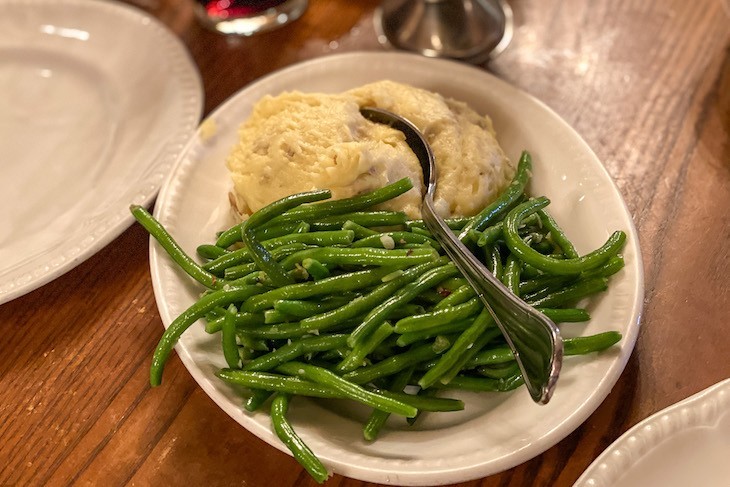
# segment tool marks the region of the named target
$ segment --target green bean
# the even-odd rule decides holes
[[[482,376],[494,379],[505,379],[516,375],[520,373],[519,365],[514,361],[513,363],[502,364],[495,366],[481,366],[477,368],[477,373]]]
[[[543,210],[537,211],[537,213],[544,227],[548,229],[552,239],[560,248],[566,257],[572,259],[580,257],[575,248],[563,231],[549,214]]]
[[[253,213],[248,219],[243,222],[243,228],[248,229],[253,229],[271,221],[273,218],[291,210],[300,207],[304,204],[320,201],[331,198],[331,192],[328,190],[317,190],[296,194],[284,197],[268,205]],[[305,221],[307,219],[298,219]]]
[[[320,385],[311,381],[291,376],[259,371],[253,371],[234,369],[222,369],[216,373],[216,376],[228,383],[256,390],[322,398],[335,398],[340,399],[345,397],[343,394],[330,387]]]
[[[269,352],[269,347],[266,340],[259,339],[252,337],[241,331],[237,329],[236,332],[237,339],[244,348],[244,350],[248,350],[252,352]],[[254,357],[248,357],[251,359]]]
[[[286,271],[256,238],[252,230],[251,230],[244,225],[242,229],[242,238],[244,243],[249,250],[252,259],[258,268],[262,270],[275,286],[279,287],[294,283],[295,281],[292,277],[288,275]]]
[[[233,265],[224,269],[223,272],[224,277],[228,280],[233,280],[238,279],[258,270],[258,266],[253,261],[245,264]],[[271,248],[270,252],[272,257],[277,261],[293,253],[310,248],[309,245],[302,243],[291,243]]]
[[[271,220],[268,225],[279,224],[288,221],[316,221],[320,219],[364,210],[399,196],[412,188],[413,184],[408,178],[404,178],[391,184],[368,193],[348,198],[313,204],[302,205],[286,212]]]
[[[300,377],[318,384],[330,387],[342,393],[346,397],[374,408],[408,417],[416,416],[417,409],[400,401],[388,398],[371,392],[354,383],[344,379],[327,369],[320,367],[300,362],[289,362],[276,367],[277,371],[290,375]]]
[[[514,361],[514,356],[508,346],[501,346],[486,350],[482,350],[471,359],[465,367],[466,368],[474,368],[481,365],[489,365],[502,364]]]
[[[419,386],[426,389],[442,378],[445,374],[451,370],[454,364],[458,361],[459,357],[465,354],[469,349],[474,347],[477,340],[494,322],[487,310],[483,309],[479,315],[467,329],[460,334],[456,341],[448,351],[440,356],[435,366],[427,371],[418,382]]]
[[[398,308],[394,309],[388,314],[387,319],[390,320],[396,320],[401,319],[405,317],[424,313],[426,312],[425,308],[418,304],[410,303],[402,306]]]
[[[271,410],[272,423],[275,431],[280,440],[286,445],[296,459],[315,480],[319,483],[325,482],[329,476],[327,469],[317,457],[307,446],[295,432],[286,418],[286,414],[289,406],[289,396],[285,394],[277,394],[272,403]]]
[[[240,358],[237,341],[236,340],[236,325],[235,321],[236,317],[236,308],[232,303],[228,308],[223,318],[221,334],[222,340],[222,348],[224,357],[227,363],[230,368],[238,368],[240,364]]]
[[[417,394],[416,392],[416,397],[426,399],[433,399],[438,393],[438,389],[434,388],[428,389],[423,389],[419,388]],[[425,408],[419,408],[418,414],[413,418],[407,418],[406,420],[408,424],[412,426],[425,411]]]
[[[622,337],[620,333],[615,331],[598,333],[594,335],[563,339],[564,354],[567,356],[576,355],[582,355],[594,352],[602,351],[616,344]],[[483,365],[488,365],[501,364],[513,361],[514,357],[510,349],[504,345],[490,350],[486,350],[479,353],[468,363],[467,367],[471,368]]]
[[[257,410],[273,395],[272,391],[263,390],[259,389],[252,389],[251,394],[244,403],[244,407],[247,411],[252,412]]]
[[[365,358],[379,345],[389,336],[393,333],[394,329],[390,323],[384,322],[363,341],[355,345],[345,357],[334,369],[335,372],[340,373],[348,372],[354,370],[359,367],[364,365]]]
[[[519,295],[524,296],[543,289],[558,289],[563,287],[576,278],[573,276],[566,276],[560,275],[556,276],[552,275],[541,275],[531,279],[525,280],[519,283]]]
[[[270,370],[284,363],[288,362],[308,353],[320,352],[329,350],[340,347],[346,344],[347,335],[343,334],[315,336],[293,341],[267,354],[256,358],[242,367],[243,370],[254,371],[263,371]]]
[[[620,341],[622,337],[621,333],[614,331],[609,331],[588,336],[584,336],[564,339],[564,354],[569,356],[572,355],[584,355],[589,353],[602,351],[612,346]]]
[[[480,232],[475,230],[469,230],[468,238],[480,247],[485,247],[490,246],[502,238],[503,232],[503,222],[497,222],[497,223]]]
[[[492,244],[484,248],[485,260],[486,266],[490,272],[494,275],[497,280],[502,280],[504,273],[504,268],[501,255],[499,249],[497,245]]]
[[[438,388],[456,389],[480,392],[505,392],[513,390],[525,383],[521,375],[517,374],[508,378],[502,379],[497,379],[474,377],[459,375],[455,377],[447,384],[442,384],[436,383],[432,386]]]
[[[460,276],[451,277],[446,279],[437,285],[437,291],[441,294],[449,295],[451,293],[455,291],[464,285],[468,283],[465,278]]]
[[[360,239],[374,235],[379,234],[375,230],[365,227],[350,220],[347,220],[342,226],[342,230],[350,230],[354,232],[356,239]]]
[[[468,318],[454,322],[450,322],[416,331],[401,334],[397,339],[396,344],[402,347],[446,333],[453,333],[463,331],[471,325],[473,319]]]
[[[443,324],[461,320],[478,314],[483,308],[481,301],[475,297],[464,303],[452,306],[442,308],[423,314],[404,318],[395,323],[395,331],[400,334],[418,331],[434,327]]]
[[[537,310],[544,314],[554,322],[556,323],[575,322],[582,322],[590,320],[590,314],[585,309],[575,308],[537,308]]]
[[[446,383],[451,380],[463,370],[467,368],[466,365],[482,350],[495,339],[502,338],[501,331],[496,327],[489,328],[475,340],[473,347],[467,349],[465,353],[457,359],[456,363],[452,365],[451,369],[442,375],[439,382]]]
[[[227,383],[248,388],[254,392],[250,397],[261,396],[255,400],[255,408],[246,410],[255,410],[274,392],[280,392],[311,397],[339,399],[347,398],[345,394],[331,387],[318,384],[314,382],[296,377],[265,372],[239,370],[235,369],[222,369],[216,372],[216,376]],[[367,390],[375,394],[407,404],[419,410],[430,411],[453,411],[462,410],[464,406],[462,401],[448,398],[436,398],[420,397],[402,392],[392,391],[373,388]]]
[[[435,238],[431,232],[424,228],[416,227],[418,226],[414,226],[407,229],[411,232],[411,233],[420,235],[431,239],[435,239]]]
[[[470,230],[469,235],[469,239],[480,247],[490,246],[494,244],[503,237],[504,221],[499,221],[481,231]],[[522,221],[518,230],[521,232],[523,226],[532,224],[539,221],[537,214],[531,213],[533,214],[526,215]]]
[[[263,314],[257,313],[238,312],[235,316],[235,324],[237,329],[253,326],[261,325],[265,323],[265,318]],[[221,316],[207,322],[205,326],[205,331],[211,334],[216,333],[221,331],[223,317]],[[262,287],[262,293],[264,290]]]
[[[263,241],[292,234],[305,233],[309,231],[309,225],[305,222],[298,222],[294,221],[279,225],[265,228],[261,228],[261,227],[254,229],[254,233],[259,240]]]
[[[512,293],[519,297],[520,293],[519,285],[520,283],[520,275],[521,265],[519,261],[514,255],[510,254],[507,258],[502,278],[501,280]]]
[[[232,227],[221,233],[217,240],[216,245],[223,248],[227,248],[237,242],[241,241],[242,236],[244,229],[254,229],[271,220],[276,216],[300,205],[331,198],[331,193],[328,189],[296,194],[285,197],[270,204],[253,213],[248,219]]]
[[[442,300],[435,304],[433,308],[434,310],[438,310],[462,304],[466,302],[476,295],[473,289],[469,284],[465,284],[452,292]]]
[[[212,260],[228,253],[229,251],[227,250],[212,244],[202,244],[197,247],[196,251],[198,255],[206,259]]]
[[[259,271],[258,267],[255,263],[251,262],[249,263],[241,264],[229,267],[224,270],[223,275],[224,278],[229,281],[234,280],[250,275],[250,274]]]
[[[152,364],[150,370],[150,382],[153,387],[160,385],[164,366],[175,345],[180,337],[194,322],[203,317],[210,311],[215,308],[243,301],[254,294],[261,292],[262,288],[258,286],[242,286],[238,287],[223,288],[202,297],[176,318],[164,332],[153,354]]]
[[[603,277],[607,278],[621,270],[625,264],[623,257],[619,255],[610,258],[603,266],[592,269],[581,274],[581,278]]]
[[[447,265],[430,270],[420,276],[415,281],[408,284],[372,310],[358,327],[353,331],[348,339],[348,344],[351,348],[361,341],[381,324],[386,318],[391,311],[411,301],[424,291],[433,287],[444,280],[457,274],[458,271],[452,262]]]
[[[486,207],[474,217],[461,231],[459,238],[464,241],[471,230],[481,231],[487,228],[497,215],[504,212],[508,209],[521,197],[528,182],[531,176],[532,166],[532,161],[529,152],[523,151],[518,163],[514,178],[506,190],[492,203]]]
[[[348,220],[364,227],[380,227],[397,226],[405,224],[407,218],[404,212],[396,211],[370,211],[368,212],[355,212],[321,218],[312,223],[313,228],[318,229],[330,229],[341,228]]]
[[[420,293],[414,300],[417,304],[421,304],[426,307],[433,306],[439,303],[444,299],[444,295],[436,290],[434,289],[427,289]]]
[[[261,311],[272,307],[275,301],[286,299],[302,299],[320,295],[325,295],[358,290],[379,283],[383,277],[393,270],[388,268],[377,268],[330,277],[319,281],[299,283],[274,289],[252,298],[243,303],[241,310],[249,312]]]
[[[288,275],[286,271],[291,269],[283,263],[288,261],[292,256],[288,257],[280,264],[272,254],[268,252],[264,246],[256,240],[254,234],[244,225],[242,232],[243,240],[250,252],[250,256],[261,270],[265,272],[268,278],[272,281],[275,286],[279,287],[294,283],[294,279]],[[319,234],[328,233],[330,234],[335,233],[343,236],[346,242],[351,242],[354,237],[354,233],[350,231],[339,231],[335,232],[320,232],[300,234],[308,238]],[[299,252],[293,255],[298,255],[307,250]]]
[[[328,268],[318,260],[310,258],[306,258],[302,260],[301,265],[314,280],[320,280],[330,276],[330,272]]]
[[[620,251],[624,244],[626,239],[625,233],[621,231],[614,232],[603,246],[584,256],[573,259],[558,259],[543,255],[528,246],[519,236],[517,227],[526,214],[542,209],[549,204],[549,199],[542,197],[521,204],[509,212],[504,221],[504,237],[509,248],[519,259],[547,273],[562,275],[579,274],[584,271],[601,266]]]
[[[387,358],[375,364],[360,368],[342,375],[344,379],[357,384],[363,384],[371,382],[376,379],[389,376],[403,369],[431,359],[438,355],[429,344],[411,348],[405,352]]]
[[[285,273],[292,281],[292,283],[297,282],[305,281],[309,279],[309,275],[305,269],[300,265],[296,265],[293,269],[287,270],[286,269]],[[270,278],[268,274],[264,271],[257,271],[258,277],[256,282],[268,288],[276,288],[277,286]]]
[[[296,317],[294,317],[285,313],[273,309],[269,309],[264,311],[264,324],[275,324],[296,321]]]
[[[534,279],[545,275],[544,273],[533,266],[524,262],[522,264],[521,279]]]
[[[380,410],[374,409],[371,413],[363,428],[363,435],[366,441],[374,441],[390,415],[390,413]],[[407,385],[413,372],[413,367],[410,367],[402,371],[394,377],[390,385],[390,390],[394,392],[402,392]]]
[[[420,276],[441,264],[447,262],[447,258],[442,258],[437,261],[427,263],[412,267],[402,272],[395,278],[382,283],[370,292],[356,298],[339,308],[300,320],[302,328],[309,330],[318,330],[360,315],[380,305],[396,291],[402,288]],[[391,316],[400,307],[390,306],[384,316],[383,321]]]
[[[460,230],[471,221],[472,217],[453,217],[449,218],[446,218],[445,221],[448,227],[453,230]],[[426,229],[426,226],[423,220],[408,220],[405,224],[409,230],[418,229]]]
[[[308,258],[317,260],[324,264],[332,264],[342,266],[358,265],[363,266],[389,266],[393,268],[401,268],[436,260],[439,254],[432,248],[412,249],[398,249],[390,250],[375,248],[347,248],[321,247],[319,248],[309,249],[298,252],[284,259],[281,264],[284,269],[291,269],[296,264]]]
[[[526,298],[524,299],[534,307],[557,307],[569,303],[574,302],[582,298],[604,291],[609,287],[606,278],[594,278],[579,281],[571,285],[560,290],[534,300]]]
[[[416,408],[420,411],[433,412],[446,412],[464,410],[464,405],[463,401],[450,398],[443,398],[426,395],[420,395],[410,394],[403,392],[387,391],[376,389],[372,391],[388,397],[399,400]]]
[[[298,234],[289,234],[267,240],[261,241],[262,246],[273,253],[275,248],[283,246],[293,246],[285,248],[294,248],[293,245],[297,244],[325,246],[326,245],[349,245],[352,241],[354,237],[354,233],[350,231],[333,231],[313,232]],[[217,275],[225,271],[226,268],[246,262],[252,261],[251,251],[247,246],[230,252],[222,256],[204,264],[203,268],[212,273]]]
[[[332,332],[341,331],[348,331],[363,319],[361,315],[352,319],[341,322],[321,325],[319,329],[311,329],[307,327],[303,327],[300,322],[290,322],[243,329],[239,331],[248,335],[248,336],[269,339],[292,339],[312,334],[316,335],[321,332],[326,331]]]
[[[404,244],[408,243],[427,244],[437,250],[441,248],[437,241],[431,238],[425,236],[409,232],[396,231],[377,234],[363,238],[354,242],[352,248],[373,247],[391,249]]]
[[[209,289],[218,289],[222,287],[223,283],[215,276],[203,268],[188,255],[184,251],[174,239],[167,231],[146,209],[139,205],[131,205],[130,210],[134,217],[162,247],[172,259],[176,263],[191,277]]]
[[[543,234],[531,232],[524,234],[520,231],[520,235],[525,243],[531,247],[534,250],[543,255],[553,255],[557,257],[565,258],[565,256],[560,248],[554,244],[551,240],[544,238]]]
[[[318,314],[338,308],[352,301],[355,296],[349,295],[347,296],[333,296],[326,299],[315,301],[293,300],[278,300],[273,303],[274,309],[283,313],[300,318],[304,318]]]

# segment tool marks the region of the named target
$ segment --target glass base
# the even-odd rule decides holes
[[[301,17],[308,5],[308,0],[286,0],[277,5],[266,9],[254,14],[242,15],[229,14],[225,9],[212,8],[197,4],[196,13],[201,22],[207,27],[224,34],[246,36],[273,30],[289,23]],[[229,0],[223,0],[219,3],[231,4]]]

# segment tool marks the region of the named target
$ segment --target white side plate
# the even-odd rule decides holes
[[[672,487],[701,486],[721,486],[730,485],[730,392],[730,379],[726,379],[682,401],[668,407],[641,421],[621,436],[595,460],[574,485],[574,487],[629,487],[652,486]]]
[[[202,108],[202,88],[197,70],[184,47],[164,25],[137,9],[113,2],[73,0],[11,0],[0,3],[0,165],[0,209],[0,304],[31,291],[73,268],[119,235],[133,220],[128,209],[130,203],[149,204],[198,124]]]
[[[287,90],[337,92],[385,77],[425,88],[468,102],[479,112],[491,114],[500,141],[508,156],[516,159],[524,148],[531,150],[535,163],[532,193],[552,197],[549,208],[582,253],[601,245],[614,229],[623,229],[629,235],[625,251],[626,267],[612,279],[610,291],[589,303],[593,319],[589,324],[564,325],[565,336],[617,330],[624,334],[620,346],[599,355],[568,358],[551,404],[537,407],[524,389],[504,394],[460,394],[467,402],[463,412],[432,414],[413,428],[393,417],[388,429],[376,442],[368,443],[361,437],[362,411],[342,402],[315,401],[297,397],[290,410],[294,427],[316,454],[337,473],[368,481],[402,485],[432,485],[459,482],[489,475],[515,466],[545,451],[579,426],[605,398],[623,370],[636,340],[643,294],[642,267],[636,231],[621,196],[598,159],[573,129],[537,100],[485,72],[465,65],[405,53],[349,53],[308,61],[274,73],[246,87],[215,111],[197,134],[159,194],[154,214],[188,252],[194,254],[197,245],[214,241],[215,233],[230,224],[227,194],[230,180],[223,162],[237,139],[237,127],[249,115],[252,105],[263,96]],[[193,326],[182,338],[176,349],[192,375],[217,404],[246,429],[283,451],[287,451],[271,431],[268,412],[245,413],[235,392],[212,375],[216,369],[226,366],[220,353],[219,337],[207,335],[200,326]],[[200,290],[175,267],[156,243],[151,242],[151,265],[156,299],[165,326],[196,300]]]

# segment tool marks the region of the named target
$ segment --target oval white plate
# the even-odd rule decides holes
[[[683,487],[692,485],[703,486],[729,485],[730,472],[730,379],[726,379],[641,421],[621,436],[595,460],[574,485],[574,487],[635,487],[644,486]]]
[[[0,161],[3,173],[0,183],[0,229],[0,304],[31,291],[76,266],[119,235],[133,220],[128,209],[130,202],[149,205],[198,123],[202,108],[202,86],[196,67],[182,44],[161,23],[137,9],[112,2],[73,0],[11,0],[0,3]]]
[[[589,304],[594,319],[588,324],[565,326],[565,335],[588,334],[614,329],[625,334],[620,347],[597,356],[569,358],[551,404],[543,407],[534,404],[524,389],[507,394],[461,395],[467,400],[464,412],[428,415],[417,427],[409,428],[395,417],[389,430],[373,443],[363,441],[361,431],[362,413],[343,404],[297,398],[290,411],[296,430],[324,462],[338,474],[369,481],[405,485],[436,485],[483,477],[515,466],[541,453],[568,435],[598,407],[619,377],[635,344],[643,295],[642,268],[636,232],[623,201],[604,168],[579,136],[546,106],[487,73],[465,65],[401,53],[351,53],[308,61],[275,73],[246,87],[214,112],[192,142],[160,192],[154,213],[188,252],[194,253],[197,245],[214,240],[215,233],[230,224],[227,198],[228,176],[223,162],[237,138],[237,128],[260,97],[286,90],[337,92],[383,78],[410,83],[465,101],[479,111],[492,115],[499,139],[510,157],[517,158],[522,148],[531,150],[535,160],[533,192],[554,198],[550,209],[582,252],[601,245],[614,229],[624,229],[629,237],[625,252],[626,268],[613,279],[610,292]],[[210,337],[197,325],[184,335],[176,349],[192,375],[217,404],[244,427],[277,448],[287,451],[271,432],[268,413],[246,414],[241,408],[241,399],[212,374],[225,364],[219,352],[218,337]],[[200,290],[180,273],[155,243],[151,242],[151,265],[156,298],[165,327],[195,300]]]

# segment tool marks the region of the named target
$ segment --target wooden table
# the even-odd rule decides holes
[[[516,23],[515,39],[506,51],[484,68],[546,102],[585,138],[618,184],[638,227],[643,253],[647,293],[641,331],[629,364],[609,397],[586,422],[556,446],[516,468],[463,486],[570,486],[603,449],[634,424],[661,409],[730,376],[730,330],[727,317],[730,306],[730,90],[730,17],[719,0],[663,0],[654,2],[602,0],[512,0]],[[167,366],[164,386],[152,390],[148,384],[149,359],[162,330],[150,282],[146,233],[136,224],[89,260],[49,284],[0,307],[0,485],[119,485],[292,486],[315,485],[295,462],[238,426],[200,390],[175,355]],[[356,49],[379,49],[371,27],[376,0],[313,0],[302,19],[278,31],[247,39],[221,37],[198,26],[187,0],[146,0],[142,6],[169,26],[187,45],[204,78],[206,114],[244,85],[273,70],[307,58]],[[326,485],[359,487],[363,482],[335,476]]]

